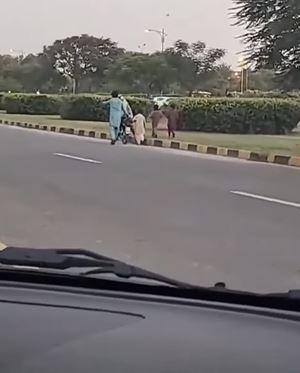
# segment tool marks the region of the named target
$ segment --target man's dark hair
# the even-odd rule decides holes
[[[112,92],[111,95],[113,98],[118,98],[119,96],[119,92],[115,90],[115,91]]]
[[[154,110],[157,110],[155,111],[159,110],[159,108],[158,104],[154,104]]]

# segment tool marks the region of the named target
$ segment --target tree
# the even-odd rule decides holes
[[[246,32],[242,37],[247,46],[246,53],[248,61],[255,65],[257,69],[263,68],[270,69],[274,69],[283,78],[282,81],[287,88],[300,88],[300,0],[234,0],[236,5],[233,9],[238,25],[242,25],[246,28]]]
[[[74,94],[78,91],[79,83],[82,78],[88,75],[97,75],[98,79],[104,75],[104,71],[107,67],[122,51],[116,44],[108,38],[99,38],[85,34],[80,36],[74,36],[61,40],[56,40],[53,45],[44,48],[44,55],[48,57],[52,62],[53,66],[59,73],[68,78],[72,79],[74,85],[73,90]]]
[[[230,89],[232,76],[234,75],[234,73],[231,68],[231,67],[226,64],[222,63],[214,68],[213,70],[206,73],[205,75],[205,79],[202,79],[202,82],[199,83],[199,88],[205,91],[209,91],[217,96],[223,96],[227,93],[225,92]]]
[[[19,81],[13,74],[13,73],[18,66],[19,63],[17,58],[15,58],[9,55],[0,55],[0,91],[22,91],[23,88],[21,83]]]
[[[275,90],[279,88],[275,73],[273,70],[268,70],[260,69],[262,70],[254,71],[250,71],[249,74],[249,89],[252,90],[258,90],[266,92]]]
[[[127,53],[116,61],[107,72],[107,76],[108,80],[114,82],[115,86],[114,87],[125,91],[155,93],[168,91],[169,87],[176,79],[176,70],[171,67],[167,62],[165,55],[158,53],[152,55],[133,53]]]
[[[190,44],[178,39],[172,48],[167,49],[166,54],[168,63],[177,70],[179,80],[182,87],[188,91],[190,95],[194,90],[199,88],[199,85],[209,78],[211,72],[215,71],[218,65],[218,63],[225,55],[225,49],[212,48],[208,49],[205,43],[200,41]]]
[[[0,76],[0,92],[7,92],[9,91],[14,92],[18,92],[22,91],[23,88],[20,82],[17,80],[13,78],[8,77],[4,78],[3,76]]]
[[[9,75],[20,82],[25,92],[34,92],[38,91],[50,93],[60,91],[66,84],[66,79],[53,69],[51,62],[47,56],[43,54],[36,55],[30,54],[21,61],[10,71]]]
[[[4,74],[2,73],[6,70],[5,69],[9,68],[13,65],[16,65],[18,63],[18,59],[9,55],[0,55],[0,74]]]

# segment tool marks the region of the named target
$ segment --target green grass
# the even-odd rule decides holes
[[[90,121],[79,121],[63,120],[60,116],[56,115],[29,115],[11,114],[7,114],[3,112],[0,112],[0,119],[12,121],[17,122],[36,124],[50,125],[54,126],[63,127],[68,127],[92,130],[107,130],[107,123]]]
[[[205,133],[190,133],[184,132],[179,134],[178,138],[182,141],[228,148],[237,149],[249,150],[257,152],[283,154],[300,155],[300,136],[297,134],[286,136],[253,135],[239,135],[227,134]]]
[[[286,154],[296,155],[300,156],[300,133],[296,132],[290,135],[282,136],[258,135],[242,135],[220,134],[210,133],[188,132],[177,132],[177,140],[199,144],[216,146],[237,149],[241,149],[267,153]],[[13,115],[0,112],[0,119],[18,122],[25,122],[35,124],[41,124],[65,127],[79,128],[83,129],[92,130],[108,131],[108,124],[101,122],[75,121],[63,120],[58,116],[22,115]],[[159,133],[159,138],[167,138],[167,133],[162,129]],[[147,136],[151,136],[150,126],[148,123],[147,130]]]

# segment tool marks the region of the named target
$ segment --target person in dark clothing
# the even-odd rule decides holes
[[[170,108],[165,114],[166,118],[167,116],[168,124],[168,134],[170,138],[171,136],[174,138],[175,138],[175,132],[179,123],[179,113],[174,102],[170,104]]]

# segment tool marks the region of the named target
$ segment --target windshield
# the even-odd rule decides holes
[[[300,192],[300,75],[299,38],[298,5],[281,5],[275,0],[265,7],[249,0],[208,0],[185,2],[164,0],[147,2],[130,0],[123,4],[90,0],[82,4],[65,0],[45,1],[42,7],[33,0],[27,0],[21,16],[14,11],[21,3],[17,0],[11,0],[2,5],[1,35],[5,35],[0,45],[0,248],[7,246],[34,248],[82,248],[182,282],[203,286],[225,283],[227,288],[255,292],[280,292],[300,288]],[[273,27],[271,21],[282,26]]]

